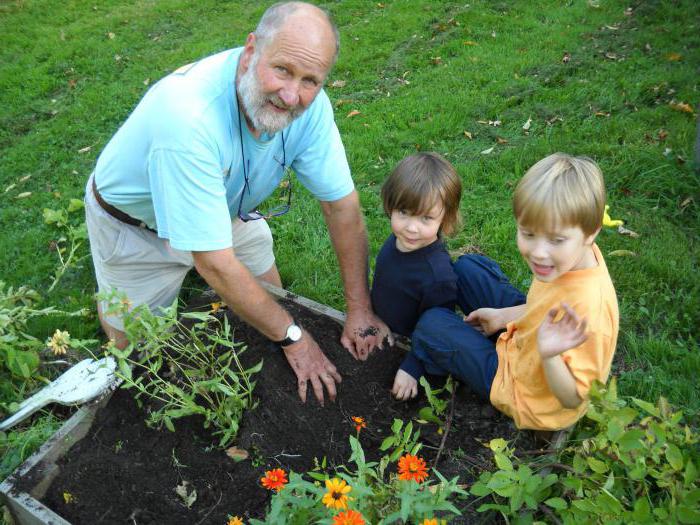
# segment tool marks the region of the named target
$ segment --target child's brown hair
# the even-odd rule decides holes
[[[462,191],[461,180],[452,165],[442,156],[433,152],[422,152],[405,157],[394,169],[383,185],[381,195],[385,212],[389,217],[394,210],[404,210],[414,215],[425,214],[437,204],[442,204],[444,208],[444,215],[439,232],[449,236],[456,231],[460,223],[459,206]]]

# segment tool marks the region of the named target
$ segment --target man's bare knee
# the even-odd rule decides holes
[[[279,273],[275,263],[274,262],[269,270],[262,274],[255,277],[260,281],[265,282],[281,288],[282,286],[281,277]]]
[[[104,332],[110,340],[114,341],[116,347],[121,350],[125,348],[128,344],[128,340],[125,333],[109,324],[104,318],[100,304],[98,301],[97,307],[98,315],[102,328]]]

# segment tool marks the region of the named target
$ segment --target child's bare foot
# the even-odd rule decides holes
[[[392,389],[392,394],[396,399],[404,401],[416,397],[418,392],[418,381],[406,372],[400,369],[396,373]]]

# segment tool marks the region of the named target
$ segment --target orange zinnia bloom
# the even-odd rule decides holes
[[[399,478],[403,480],[414,480],[419,483],[425,480],[428,476],[425,462],[422,458],[408,454],[406,454],[399,459]]]
[[[233,516],[235,517],[230,518],[227,524],[228,525],[243,525],[243,522],[241,518],[237,516]]]
[[[333,525],[367,525],[361,513],[357,511],[353,510],[347,510],[349,511],[342,512],[336,515],[333,519]]]
[[[444,525],[446,524],[446,520],[439,520],[439,522],[437,518],[425,518],[421,524],[419,525]]]
[[[265,476],[260,479],[262,486],[269,490],[274,490],[279,492],[284,486],[288,481],[286,476],[286,472],[282,469],[277,468],[269,471],[266,471]]]
[[[351,419],[355,425],[356,431],[359,433],[362,428],[366,428],[366,423],[364,417],[354,416]]]

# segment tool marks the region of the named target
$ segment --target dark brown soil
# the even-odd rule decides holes
[[[369,461],[380,457],[379,445],[389,433],[394,418],[410,421],[427,402],[423,396],[411,402],[396,402],[389,394],[395,372],[404,353],[395,347],[378,350],[365,362],[356,361],[339,343],[341,328],[335,321],[294,305],[294,315],[315,338],[343,376],[336,402],[319,407],[310,389],[307,404],[302,404],[297,396],[295,376],[278,348],[224,310],[236,328],[235,339],[247,341],[248,349],[243,355],[249,364],[265,359],[263,370],[257,377],[255,393],[260,405],[245,416],[235,445],[250,452],[250,459],[236,463],[215,446],[216,442],[195,417],[176,420],[176,432],[151,429],[144,424],[144,412],[136,406],[129,391],[117,390],[106,408],[99,413],[89,434],[72,448],[62,461],[59,473],[45,497],[45,504],[74,524],[226,524],[227,515],[262,517],[271,495],[258,484],[266,469],[280,467],[300,472],[309,470],[325,457],[329,468],[346,463],[350,456],[348,436],[356,434],[351,416],[363,416],[368,424],[359,437]],[[473,480],[480,469],[490,464],[488,451],[481,443],[497,437],[516,440],[516,448],[534,449],[532,434],[517,432],[511,422],[461,386],[456,394],[453,421],[437,470],[448,477],[459,475],[463,483]],[[421,453],[431,465],[442,439],[435,424],[414,423],[420,430],[424,446]],[[198,496],[189,510],[174,490],[184,481]],[[465,523],[477,520],[471,507],[466,509]],[[71,494],[72,500],[67,503],[64,493]],[[468,501],[457,505],[468,508]]]

